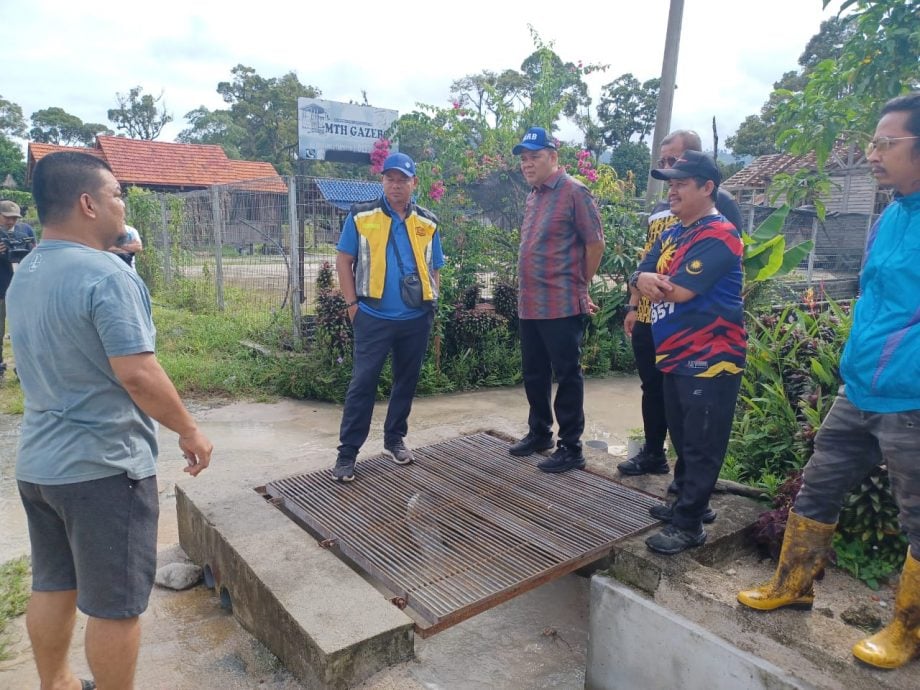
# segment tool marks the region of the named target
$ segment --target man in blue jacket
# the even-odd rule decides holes
[[[895,197],[870,232],[860,283],[861,296],[855,307],[851,332],[839,366],[844,384],[816,437],[814,453],[805,468],[804,484],[789,515],[778,569],[770,582],[737,595],[742,604],[761,611],[788,606],[811,609],[814,597],[813,580],[824,564],[844,497],[877,465],[886,464],[893,495],[900,509],[899,518],[910,544],[897,595],[892,622],[878,633],[857,643],[852,651],[860,661],[882,668],[897,668],[920,654],[920,423],[920,185],[920,91],[886,102],[874,136],[867,147],[867,160],[880,185],[894,187]]]

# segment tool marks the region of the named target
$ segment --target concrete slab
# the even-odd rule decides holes
[[[589,636],[585,689],[590,690],[612,690],[624,688],[660,688],[677,687],[686,690],[736,690],[741,687],[750,690],[809,690],[813,687],[796,679],[778,667],[741,650],[694,623],[660,606],[608,577],[596,576],[591,581]]]
[[[348,688],[386,667],[413,657],[412,622],[363,579],[255,492],[253,486],[225,481],[206,483],[188,482],[177,488],[177,507],[180,544],[191,559],[204,567],[207,583],[219,591],[222,604],[231,608],[235,617],[310,688]]]

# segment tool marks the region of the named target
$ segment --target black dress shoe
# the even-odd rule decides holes
[[[519,456],[526,456],[536,452],[551,449],[555,445],[551,436],[536,436],[531,432],[510,446],[509,451],[512,455]]]

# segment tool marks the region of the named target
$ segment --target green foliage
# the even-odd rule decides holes
[[[597,108],[598,125],[604,143],[614,150],[638,137],[638,143],[643,143],[645,138],[651,133],[655,123],[660,79],[653,78],[641,83],[629,72],[602,87],[600,102]]]
[[[0,133],[4,138],[17,137],[24,137],[26,133],[26,122],[21,107],[17,104],[5,99],[0,95]]]
[[[648,145],[643,142],[625,142],[614,149],[611,154],[609,164],[621,179],[634,181],[636,194],[641,196],[645,193],[651,160],[651,154]]]
[[[839,382],[839,358],[848,335],[851,322],[848,308],[831,302],[823,309],[791,306],[778,313],[748,314],[748,356],[728,451],[732,459],[732,470],[737,480],[772,491],[790,473],[801,468],[810,456],[815,434],[834,399]]]
[[[743,263],[746,291],[750,291],[752,287],[769,280],[783,276],[794,270],[815,245],[811,239],[787,248],[782,229],[791,207],[783,205],[770,214],[751,234],[741,233],[744,246]]]
[[[26,555],[3,563],[0,567],[0,662],[9,658],[10,632],[7,627],[13,619],[25,613],[30,594],[30,560]]]
[[[168,241],[169,261],[171,266],[181,266],[182,254],[182,232],[185,222],[185,202],[181,197],[174,195],[159,196],[155,193],[138,187],[128,187],[126,194],[126,223],[138,229],[145,249],[134,257],[136,269],[153,295],[157,295],[166,287],[164,235],[163,221],[166,220],[165,236]],[[178,286],[170,285],[170,292],[175,286],[178,293],[170,298],[175,306],[185,305],[195,309],[202,309],[201,299],[195,296],[200,291],[198,282],[183,285],[181,274],[172,277],[179,282]]]
[[[847,498],[840,515],[835,543],[837,554],[837,565],[863,580],[874,589],[878,589],[878,580],[900,569],[903,564],[908,542],[900,527],[898,516],[898,508],[892,497],[888,475],[883,467],[876,467]]]
[[[147,140],[154,140],[160,135],[164,127],[173,120],[172,115],[167,112],[164,104],[161,111],[159,104],[163,97],[162,93],[155,98],[148,94],[142,94],[142,87],[137,86],[130,89],[127,95],[116,93],[117,108],[108,110],[107,117],[115,126],[117,130],[124,132],[131,138]]]
[[[217,84],[217,91],[230,108],[226,110],[211,110],[201,107],[186,114],[191,126],[180,133],[178,140],[189,143],[207,143],[221,145],[231,158],[270,162],[282,174],[294,173],[298,139],[297,124],[298,118],[297,97],[315,98],[321,95],[319,88],[302,84],[294,71],[278,77],[266,78],[258,75],[254,68],[239,64],[231,70],[232,81]]]
[[[16,144],[4,135],[0,133],[0,182],[4,181],[7,175],[11,175],[17,186],[22,187],[24,183],[26,167],[24,156],[21,147]]]
[[[30,139],[35,142],[72,146],[80,145],[92,146],[97,134],[113,134],[105,125],[97,123],[85,123],[78,117],[67,112],[59,107],[51,107],[36,111],[31,115],[32,128],[29,133]]]
[[[24,191],[4,189],[0,189],[0,200],[10,200],[16,203],[21,209],[29,209],[30,211],[35,209],[33,196],[30,192]],[[26,211],[23,210],[23,215],[26,216]]]
[[[777,123],[781,132],[777,141],[784,149],[797,155],[815,151],[818,170],[822,170],[837,139],[852,133],[868,133],[874,129],[880,107],[890,98],[917,89],[920,83],[916,60],[906,57],[920,55],[920,33],[917,29],[917,17],[920,12],[920,0],[845,0],[839,12],[853,9],[839,54],[817,62],[809,74],[807,83],[801,91],[782,90],[779,94],[782,100],[777,107]]]

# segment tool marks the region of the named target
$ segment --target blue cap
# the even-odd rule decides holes
[[[384,173],[390,170],[398,170],[408,177],[414,177],[416,174],[416,169],[415,162],[406,154],[397,152],[390,155],[386,158],[383,165],[382,172]]]
[[[549,136],[544,128],[538,127],[531,127],[525,134],[520,144],[516,145],[513,149],[513,155],[520,155],[524,149],[534,151],[546,148],[555,150],[557,148],[553,139]]]

